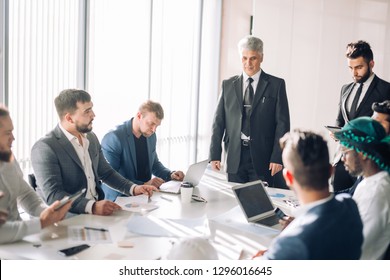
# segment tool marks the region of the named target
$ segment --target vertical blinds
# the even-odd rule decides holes
[[[15,129],[15,140],[13,150],[25,173],[30,171],[30,154],[31,148],[35,141],[51,130],[58,121],[53,102],[54,98],[62,89],[76,87],[80,83],[78,73],[79,39],[79,32],[84,28],[80,26],[80,0],[14,0],[9,2],[9,54],[8,75],[9,105]]]

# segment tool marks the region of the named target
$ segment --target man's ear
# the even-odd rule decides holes
[[[70,113],[66,113],[64,117],[65,120],[70,123],[73,123],[73,120]]]
[[[286,168],[284,168],[283,171],[283,176],[285,180],[287,185],[290,187],[291,187],[294,181],[294,177],[290,170],[289,170]]]
[[[364,161],[368,159],[367,155],[362,154],[364,153],[359,152],[358,155],[359,158]]]
[[[369,67],[371,70],[371,72],[375,64],[374,60],[371,60],[369,63]]]

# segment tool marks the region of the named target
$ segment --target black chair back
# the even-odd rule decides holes
[[[28,177],[28,181],[30,185],[34,190],[35,192],[37,188],[35,175],[33,174],[29,174]]]

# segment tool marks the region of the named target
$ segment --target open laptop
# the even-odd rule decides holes
[[[208,160],[204,160],[194,164],[190,165],[187,171],[183,180],[183,182],[187,182],[191,183],[194,187],[198,185],[204,173],[208,163]],[[162,184],[159,188],[160,192],[179,194],[180,192],[181,181],[176,181],[172,180]]]
[[[269,196],[264,187],[264,183],[260,180],[240,185],[233,186],[232,189],[234,194],[237,199],[240,206],[245,215],[246,218],[249,223],[253,223],[277,229],[281,229],[278,216],[274,212],[275,208]]]

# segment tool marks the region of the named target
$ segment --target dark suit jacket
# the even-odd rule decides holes
[[[114,169],[118,171],[121,175],[137,184],[142,184],[146,183],[137,180],[137,167],[136,150],[132,130],[132,124],[133,118],[132,120],[127,121],[105,135],[102,140],[102,147],[103,153],[107,160]],[[162,164],[159,160],[156,151],[156,145],[157,139],[155,133],[149,137],[146,137],[148,153],[147,155],[149,160],[149,167],[152,174],[165,180],[166,181],[170,180],[170,175],[171,171]],[[103,184],[103,189],[106,195],[106,199],[113,200],[119,195],[121,194]]]
[[[357,109],[355,118],[365,116],[371,117],[373,113],[371,107],[374,102],[382,102],[386,100],[390,100],[390,83],[386,82],[375,75],[362,101]],[[336,121],[336,125],[340,127],[344,126],[346,122],[350,121],[348,117],[346,106],[346,102],[353,88],[354,83],[350,83],[343,86],[341,92],[338,115]]]
[[[62,199],[66,195],[72,194],[82,189],[87,187],[87,179],[84,172],[83,167],[76,152],[68,139],[64,134],[58,125],[55,129],[35,143],[32,149],[31,160],[38,187],[42,190],[44,198],[48,204],[52,204],[54,201]],[[100,179],[112,187],[125,194],[130,195],[130,189],[133,183],[127,180],[118,173],[108,164],[103,155],[100,144],[97,137],[93,132],[88,132],[87,137],[90,143],[89,148],[89,152],[92,164],[99,200],[104,198],[104,194],[100,186]],[[74,213],[85,213],[85,206],[89,200],[84,197],[78,199],[73,203],[70,211]]]
[[[338,260],[359,259],[361,255],[361,248],[363,241],[363,226],[358,209],[357,205],[353,199],[346,195],[338,195],[330,200],[318,205],[312,207],[306,212],[302,213],[283,230],[278,237],[273,240],[264,256],[265,259],[276,259],[283,260],[302,259],[323,260]]]
[[[254,167],[259,177],[268,182],[272,182],[272,177],[269,170],[269,166],[270,162],[282,164],[281,152],[279,140],[284,134],[290,130],[290,125],[289,110],[285,84],[284,80],[270,75],[262,71],[255,93],[250,120],[251,154]],[[221,143],[224,142],[227,154],[226,165],[226,169],[227,173],[237,173],[240,161],[241,147],[241,131],[243,108],[243,75],[232,77],[222,82],[222,91],[215,114],[212,130],[212,134],[210,150],[210,160],[221,160],[222,147]]]
[[[355,118],[366,116],[370,117],[373,113],[372,106],[373,102],[382,102],[386,100],[390,100],[390,83],[386,82],[375,75],[362,101],[359,105],[356,112]],[[339,145],[332,163],[337,166],[334,174],[332,178],[332,184],[335,190],[338,191],[350,188],[353,184],[356,178],[350,176],[348,172],[345,169],[341,160],[341,154],[340,145]],[[341,92],[338,115],[336,121],[336,126],[342,127],[350,120],[348,116],[346,105],[348,98],[351,93],[354,86],[354,82],[343,86]]]

